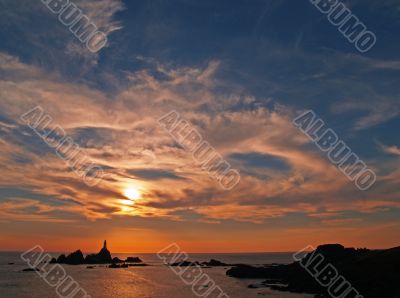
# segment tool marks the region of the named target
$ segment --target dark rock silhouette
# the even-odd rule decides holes
[[[22,272],[37,272],[35,271],[40,272],[40,269],[36,268],[25,268],[27,269],[23,269]]]
[[[125,263],[140,263],[143,261],[136,257],[129,257],[124,261],[116,257],[112,258],[111,254],[107,248],[107,243],[105,240],[103,247],[97,254],[92,254],[88,255],[84,258],[83,253],[79,250],[67,256],[61,254],[57,259],[53,258],[50,262],[51,263],[65,264],[72,265],[78,265],[87,264],[91,265],[98,264],[115,264],[113,265],[124,263],[122,268],[126,268],[128,265],[125,266]],[[113,268],[118,268],[116,267],[110,267]]]
[[[130,266],[127,264],[118,264],[114,263],[108,266],[110,268],[127,268]]]
[[[339,274],[346,278],[355,289],[366,298],[396,298],[400,297],[400,288],[398,285],[400,278],[400,247],[386,250],[374,250],[346,248],[338,244],[331,245],[321,245],[314,252],[305,255],[301,262],[305,264],[319,253],[326,259],[316,267],[322,269],[326,265],[330,263],[336,268]],[[225,273],[229,276],[239,278],[263,278],[268,279],[262,284],[277,290],[315,294],[320,295],[317,297],[328,297],[327,288],[322,286],[301,266],[298,261],[288,265],[281,265],[257,267],[245,265],[240,265],[230,269]],[[277,285],[280,283],[288,286]]]
[[[63,254],[61,255],[57,258],[57,263],[61,264],[65,264],[66,262],[66,256]]]
[[[170,264],[167,266],[178,267],[189,267],[191,266],[202,265],[198,262],[182,261],[180,262],[178,262]]]
[[[107,244],[105,240],[104,242],[104,246],[103,247],[98,254],[95,254],[87,255],[85,261],[86,264],[107,264],[112,263],[113,260],[112,259],[111,254],[107,248]]]
[[[112,260],[112,263],[122,263],[125,261],[120,260],[118,257],[114,257]]]
[[[142,263],[142,260],[138,257],[129,257],[124,261],[127,263]]]
[[[182,267],[195,266],[197,265],[203,267],[220,267],[231,266],[233,265],[226,264],[217,260],[213,259],[212,259],[208,262],[203,262],[201,263],[197,261],[191,262],[193,261],[182,261],[169,264],[168,266],[176,267],[178,266]]]
[[[85,260],[82,252],[80,251],[82,250],[78,250],[68,255],[65,260],[65,264],[72,265],[76,265],[83,264]]]
[[[231,266],[228,264],[226,264],[217,260],[213,259],[212,259],[208,262],[203,262],[202,265],[212,267],[220,267]]]

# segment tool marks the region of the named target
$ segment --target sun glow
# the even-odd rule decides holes
[[[141,196],[141,194],[139,190],[137,188],[133,187],[128,187],[123,191],[125,198],[126,196],[129,200],[134,201],[138,200]]]

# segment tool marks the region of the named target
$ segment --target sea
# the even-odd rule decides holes
[[[129,256],[140,257],[149,267],[135,267],[112,269],[105,266],[96,266],[92,269],[88,269],[86,265],[73,266],[63,265],[68,275],[74,279],[92,298],[103,297],[113,297],[122,298],[126,297],[139,298],[184,298],[199,297],[192,289],[192,285],[184,283],[169,267],[164,265],[156,254],[112,254],[121,259],[125,259]],[[47,298],[60,297],[54,288],[49,285],[35,272],[23,272],[28,266],[20,257],[21,253],[11,252],[0,252],[0,298]],[[202,270],[211,279],[203,287],[208,287],[213,282],[221,288],[227,296],[222,297],[239,298],[258,298],[262,297],[287,298],[311,298],[313,295],[291,293],[276,291],[263,287],[257,287],[264,280],[260,279],[237,279],[226,276],[227,267],[202,268]],[[190,260],[202,262],[214,259],[230,264],[249,264],[253,265],[272,264],[286,264],[292,262],[292,253],[250,253],[248,254],[190,254]],[[249,284],[257,286],[249,289]],[[56,258],[60,253],[53,253]]]

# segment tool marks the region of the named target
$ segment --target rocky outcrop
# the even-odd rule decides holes
[[[78,250],[70,254],[66,257],[64,255],[60,256],[57,262],[61,264],[76,265],[83,264],[85,260],[83,254],[80,250]]]
[[[66,262],[66,256],[63,254],[61,255],[57,258],[57,263],[61,264],[65,264]]]
[[[138,257],[129,257],[124,261],[127,263],[142,263],[142,260]]]
[[[212,259],[208,262],[203,262],[202,265],[212,267],[222,267],[231,266],[231,265],[224,263],[214,259]]]
[[[104,243],[103,247],[100,251],[99,253],[95,254],[87,255],[84,262],[87,264],[108,264],[112,263],[113,259],[112,260],[111,254],[107,248],[107,243],[105,240]]]
[[[115,264],[119,263],[123,263],[125,261],[123,261],[117,257],[115,257],[112,259],[112,263]]]
[[[53,258],[50,262],[51,263],[65,264],[72,265],[78,265],[87,264],[91,265],[98,264],[109,264],[142,263],[142,260],[136,257],[129,257],[124,261],[116,257],[113,259],[110,252],[107,248],[107,243],[105,240],[103,247],[97,254],[91,254],[84,257],[81,251],[79,250],[67,256],[61,254],[57,259]],[[128,266],[123,265],[125,269]],[[115,266],[111,268],[116,268]]]
[[[313,252],[305,255],[301,262],[296,262],[286,265],[281,265],[257,267],[245,265],[236,266],[228,270],[226,274],[229,276],[239,278],[263,278],[267,279],[263,284],[274,289],[294,292],[316,294],[320,297],[328,297],[327,287],[321,286],[311,274],[304,268],[305,264],[309,264],[311,270],[318,272],[322,270],[326,265],[331,264],[335,267],[339,274],[346,278],[357,291],[366,298],[396,298],[400,297],[400,287],[397,286],[400,279],[400,247],[386,250],[374,250],[346,248],[338,244],[320,246]],[[313,262],[316,255],[321,255],[325,258],[322,263]]]
[[[184,261],[180,261],[182,262],[177,262],[169,264],[168,266],[175,267],[187,267],[199,265],[199,266],[202,265],[198,262]]]
[[[177,266],[182,267],[196,266],[207,267],[222,267],[231,266],[233,265],[226,264],[217,260],[213,259],[212,259],[208,262],[203,262],[201,263],[197,261],[182,261],[169,264],[168,266],[177,267]]]

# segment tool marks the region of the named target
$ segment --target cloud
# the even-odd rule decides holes
[[[382,148],[384,152],[395,155],[400,155],[400,147],[394,146],[389,146],[381,145]]]
[[[295,109],[272,98],[268,102],[268,106],[259,104],[264,100],[231,86],[231,82],[222,79],[217,75],[225,65],[220,61],[212,60],[201,67],[177,67],[150,60],[149,68],[127,73],[116,92],[111,95],[87,85],[65,81],[60,73],[50,73],[37,66],[25,63],[10,55],[0,54],[0,94],[1,126],[0,167],[9,174],[0,177],[0,185],[26,188],[37,194],[64,202],[74,202],[65,210],[79,218],[94,220],[127,217],[159,218],[176,221],[193,219],[198,221],[217,222],[223,220],[258,223],[299,213],[311,216],[324,211],[339,214],[347,210],[361,210],[365,212],[381,212],[387,208],[398,208],[394,203],[398,191],[394,188],[393,193],[381,192],[380,186],[366,194],[359,194],[352,184],[292,125]],[[190,122],[208,142],[241,173],[241,183],[232,191],[223,191],[217,182],[199,167],[188,153],[181,147],[158,124],[156,120],[172,110],[178,110],[182,118]],[[60,125],[76,142],[90,160],[104,168],[106,176],[97,187],[89,187],[49,148],[19,119],[20,115],[38,104],[53,118],[51,125]],[[54,201],[46,202],[38,198],[42,210],[48,208],[51,215],[40,213],[30,220],[50,220],[62,210]],[[131,186],[141,190],[141,198],[132,206],[124,204],[123,190]],[[20,218],[36,203],[29,201],[26,208],[15,206],[20,211],[12,212],[12,205],[7,205],[7,219]],[[384,188],[400,182],[400,176],[393,171],[378,180]],[[368,206],[361,203],[366,199],[370,200]],[[26,194],[21,198],[31,200]]]
[[[147,180],[152,180],[171,179],[173,180],[178,179],[185,179],[177,175],[172,171],[161,170],[153,169],[133,169],[131,170],[127,170],[127,173]]]
[[[40,1],[31,1],[27,0],[13,1],[2,0],[0,2],[3,9],[0,12],[0,36],[4,42],[2,44],[8,46],[0,46],[0,51],[10,51],[17,52],[24,60],[48,70],[61,72],[72,79],[78,80],[82,74],[87,74],[98,65],[98,62],[103,50],[97,53],[93,53],[87,49],[85,44],[80,42],[69,29],[58,20],[58,16],[54,14]],[[78,0],[74,2],[83,12],[108,38],[109,43],[106,45],[110,47],[111,36],[113,33],[123,28],[121,22],[115,20],[115,15],[125,8],[121,0]]]
[[[374,100],[366,101],[360,104],[359,100],[347,100],[347,101],[338,103],[333,106],[333,111],[339,113],[353,111],[365,111],[368,113],[366,115],[359,118],[355,123],[354,130],[361,130],[366,129],[391,120],[399,116],[400,116],[400,104],[398,100],[393,98],[386,98],[380,95],[374,93]]]

